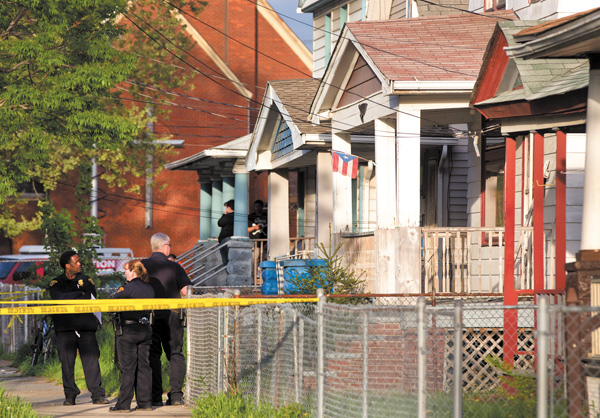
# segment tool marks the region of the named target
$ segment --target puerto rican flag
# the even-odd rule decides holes
[[[353,179],[357,178],[358,161],[358,157],[353,155],[347,154],[337,151],[332,151],[333,172],[338,172],[345,176],[349,176]]]

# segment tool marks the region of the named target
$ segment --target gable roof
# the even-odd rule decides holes
[[[485,15],[466,14],[458,15],[412,18],[382,21],[360,22],[347,23],[348,30],[352,33],[357,43],[389,81],[413,81],[417,80],[428,81],[473,80],[477,77],[485,49],[497,21],[505,19],[516,19],[516,15],[511,11],[503,11]]]
[[[521,58],[512,58],[513,65],[507,65],[504,69],[503,78],[511,78],[510,72],[517,72],[511,76],[516,82],[517,86],[511,85],[499,86],[501,80],[497,80],[498,85],[488,86],[494,93],[490,96],[478,101],[475,105],[484,105],[523,100],[531,101],[550,96],[567,93],[575,90],[587,87],[588,81],[588,59],[548,59],[544,58],[528,60]],[[536,26],[538,21],[507,21],[499,23],[493,37],[490,41],[484,64],[472,95],[473,99],[477,98],[481,99],[479,92],[487,71],[494,70],[487,64],[500,61],[493,55],[502,55],[503,60],[508,58],[504,49],[494,48],[495,44],[504,41],[508,48],[516,45],[515,35]]]
[[[220,159],[235,159],[244,158],[248,151],[251,141],[251,133],[231,141],[202,151],[194,155],[166,164],[165,168],[169,170],[196,170],[212,166]]]
[[[262,102],[247,158],[246,166],[249,171],[254,170],[270,169],[272,166],[296,159],[310,151],[299,149],[308,142],[323,142],[322,136],[329,136],[331,128],[329,124],[315,125],[308,122],[310,107],[315,93],[319,85],[319,80],[313,79],[298,79],[294,80],[285,80],[269,81]],[[272,152],[273,143],[277,140],[278,133],[275,121],[284,122],[289,130],[290,143],[286,144],[286,151],[281,155],[285,158],[274,158]]]
[[[293,122],[301,133],[312,134],[326,133],[330,128],[323,125],[314,125],[308,122],[310,107],[316,91],[319,85],[320,81],[316,79],[299,79],[295,80],[281,80],[269,81],[269,84],[274,90],[281,102],[276,104],[281,110],[285,110]]]
[[[471,91],[478,74],[487,42],[493,31],[497,20],[516,19],[516,15],[510,10],[483,15],[473,14],[398,19],[381,21],[351,22],[346,24],[337,43],[311,107],[312,121],[316,123],[331,116],[326,114],[337,107],[360,57],[367,63],[370,70],[380,83],[378,88],[369,94],[374,95],[381,91],[382,95],[420,93],[467,93]],[[365,98],[357,96],[357,101]]]

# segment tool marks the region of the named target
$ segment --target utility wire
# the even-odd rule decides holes
[[[249,101],[253,102],[259,105],[263,104],[253,99],[247,98],[238,92],[228,88],[222,84],[214,80],[208,75],[195,68],[185,60],[174,53],[167,48],[145,31],[137,24],[126,15],[124,13],[124,16],[146,35],[169,53],[192,68],[219,85],[232,92],[245,98]],[[373,101],[358,94],[330,84],[329,85],[337,89],[359,97],[359,98],[398,113],[404,114],[423,120],[435,123],[434,121],[389,107]],[[137,18],[146,24],[155,31],[162,37],[178,49],[181,50],[198,62],[202,63],[202,61],[187,52],[183,50],[172,42],[159,31],[147,22],[132,13]],[[449,129],[462,133],[469,133],[467,132],[453,127],[449,127]],[[295,108],[305,113],[306,109]],[[339,122],[352,127],[353,125],[343,122]],[[287,107],[296,108],[293,106],[287,105]],[[286,106],[285,102],[280,104]]]

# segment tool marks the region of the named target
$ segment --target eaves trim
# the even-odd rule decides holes
[[[175,12],[174,16],[186,26],[186,31],[194,40],[198,45],[211,59],[240,93],[247,99],[251,99],[253,95],[252,92],[245,88],[243,84],[235,74],[213,49],[210,45],[180,12]]]

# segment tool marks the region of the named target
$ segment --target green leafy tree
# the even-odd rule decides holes
[[[97,221],[85,216],[90,193],[89,170],[92,158],[105,169],[102,178],[111,187],[122,187],[129,191],[140,191],[140,185],[131,179],[146,176],[152,163],[156,175],[170,149],[155,145],[153,135],[145,129],[153,117],[145,105],[125,106],[125,95],[164,95],[164,89],[182,86],[190,79],[185,75],[165,57],[165,45],[153,40],[159,32],[189,48],[189,43],[178,20],[170,11],[184,7],[197,12],[204,3],[193,0],[152,1],[102,0],[8,0],[0,2],[0,230],[6,237],[13,237],[25,231],[39,229],[42,224],[46,202],[40,202],[37,213],[28,220],[16,215],[24,201],[18,197],[24,184],[31,184],[39,199],[45,199],[45,193],[56,189],[59,181],[76,170],[82,174],[77,187],[79,206],[76,211],[78,241],[91,243],[91,236],[98,237]],[[156,33],[140,31],[145,20],[151,21]],[[137,19],[137,25],[126,24]],[[145,80],[146,86],[135,80]]]

